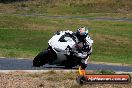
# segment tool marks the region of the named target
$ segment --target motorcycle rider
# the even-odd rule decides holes
[[[88,58],[85,58],[81,60],[79,70],[80,75],[85,75],[86,74],[85,69],[87,67],[89,56],[92,52],[92,46],[91,48],[92,45],[86,40],[89,40],[89,38],[92,42],[93,44],[93,40],[91,40],[89,35],[88,34],[88,29],[85,27],[81,27],[78,29],[77,30],[74,34],[77,38],[78,40],[75,47],[76,47],[76,49],[80,55],[82,50],[80,49],[83,49],[87,51],[88,51]]]

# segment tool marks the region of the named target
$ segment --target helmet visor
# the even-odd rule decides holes
[[[80,29],[79,31],[80,35],[87,35],[88,34],[88,30],[86,29]]]

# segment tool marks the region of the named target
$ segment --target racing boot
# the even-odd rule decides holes
[[[79,66],[79,74],[82,76],[86,75],[86,73],[85,69],[82,68],[82,66]]]
[[[85,69],[87,66],[89,57],[89,55],[87,59],[82,59],[79,67],[79,74],[81,75],[85,75],[86,73]]]

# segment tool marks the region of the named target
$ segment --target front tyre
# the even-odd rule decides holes
[[[33,61],[33,65],[34,67],[38,67],[42,66],[47,63],[48,63],[50,56],[48,50],[41,52],[35,57]]]

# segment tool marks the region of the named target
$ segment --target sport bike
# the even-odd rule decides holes
[[[87,59],[88,58],[92,51],[92,45],[93,41],[90,37],[86,37],[86,40],[87,44],[83,43],[78,43],[78,39],[77,38],[72,31],[66,30],[68,31],[62,31],[56,32],[53,36],[48,42],[48,48],[39,53],[34,59],[33,61],[33,65],[34,67],[38,67],[42,66],[46,64],[54,65],[65,66],[67,68],[71,68],[73,67],[81,64],[81,60]]]

